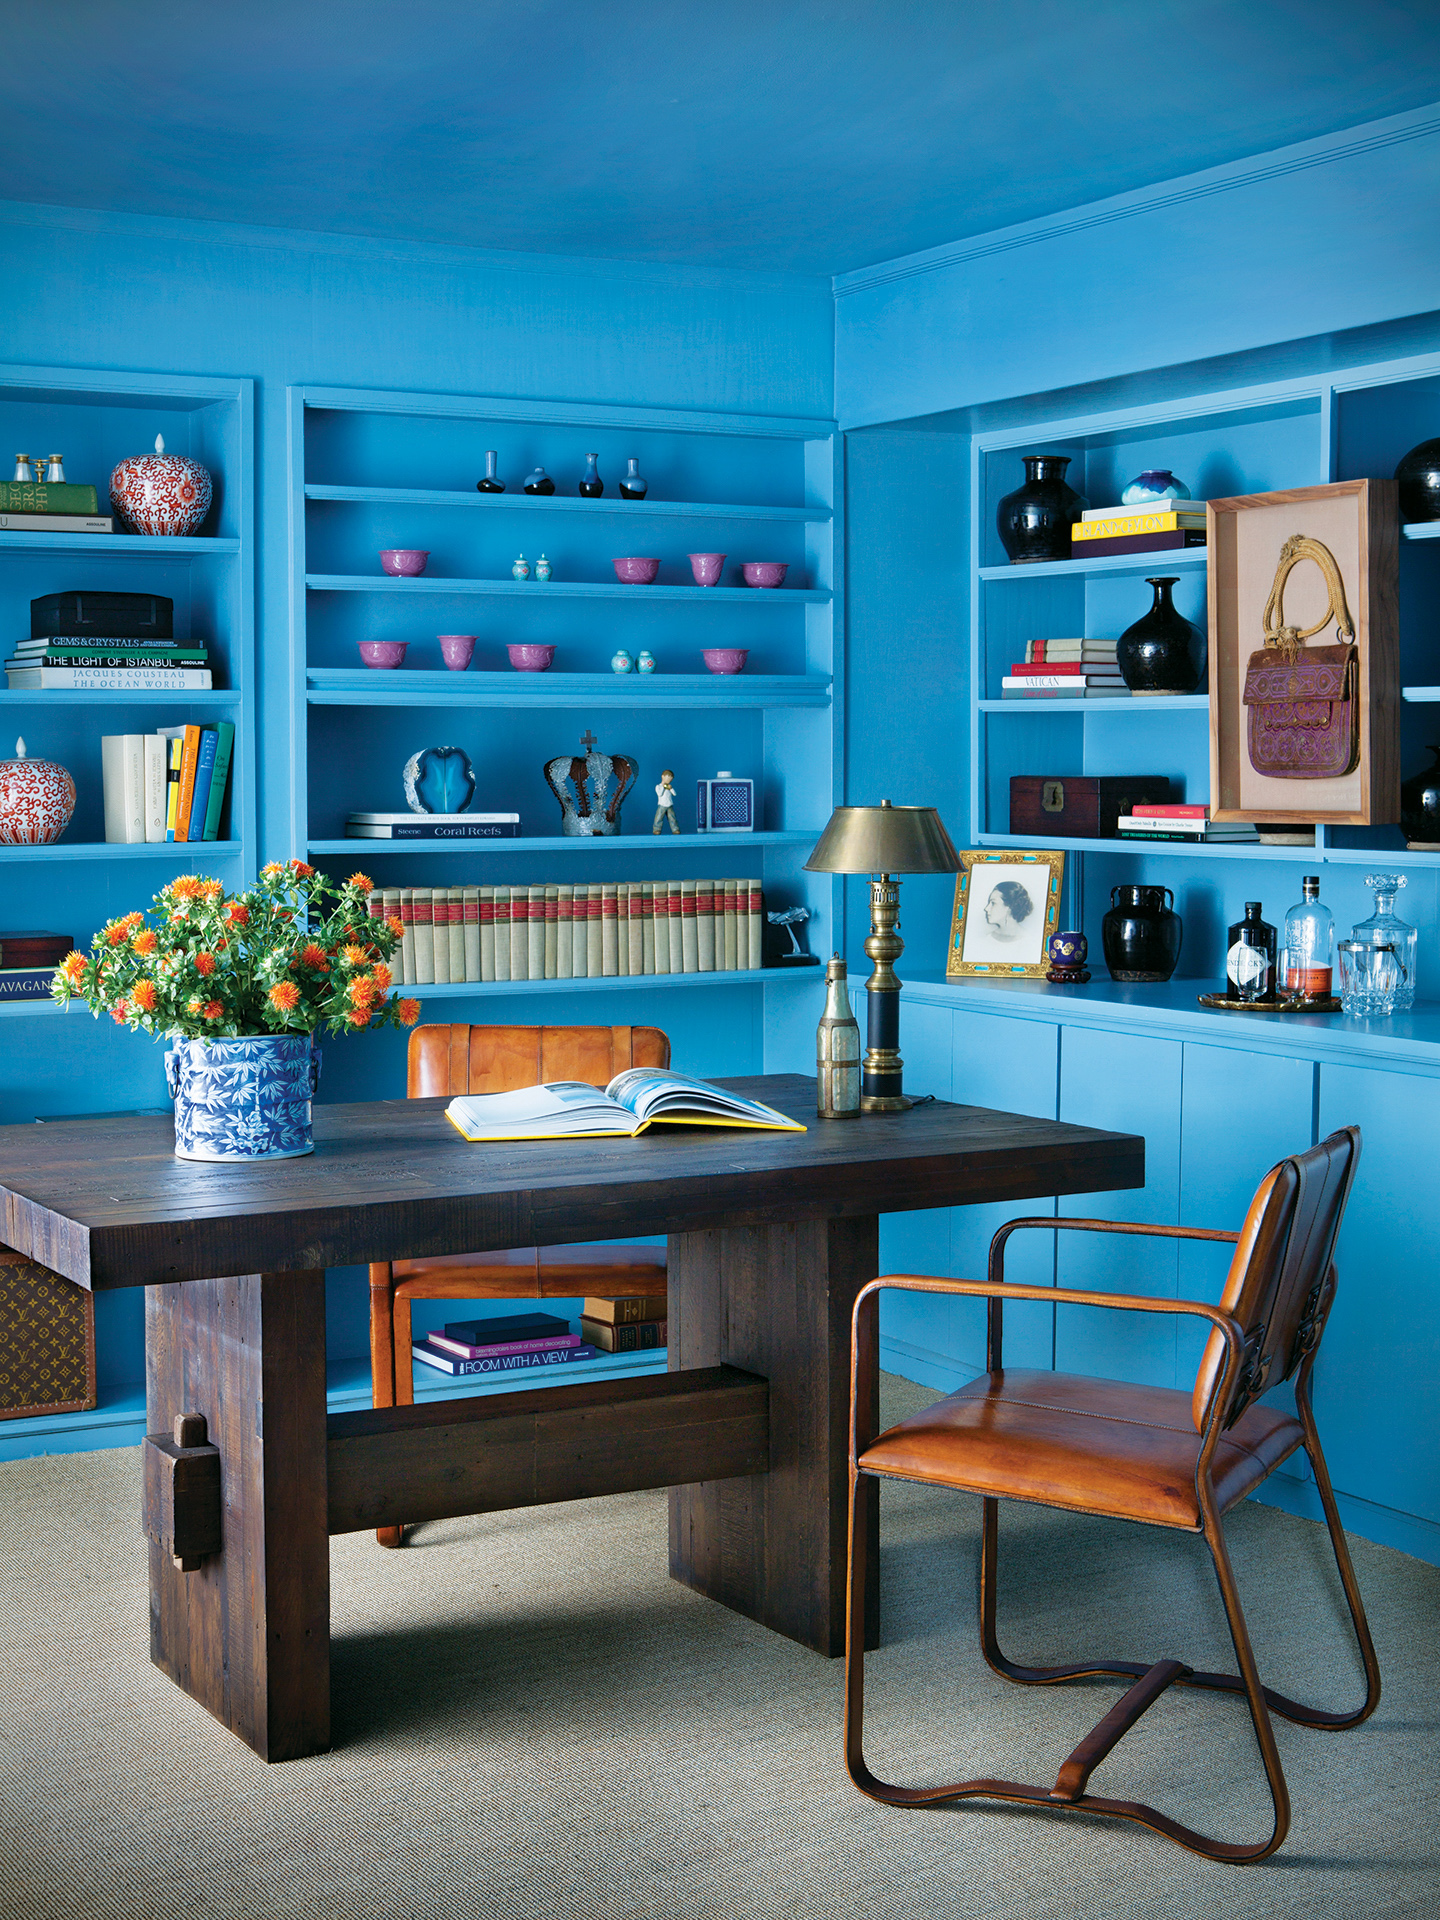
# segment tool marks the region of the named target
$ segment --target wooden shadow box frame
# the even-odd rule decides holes
[[[1325,485],[1211,500],[1207,509],[1211,818],[1216,821],[1362,825],[1399,821],[1398,490],[1393,480],[1357,479]],[[1335,779],[1279,778],[1258,774],[1250,763],[1243,692],[1247,663],[1264,644],[1264,613],[1284,541],[1293,534],[1307,534],[1328,547],[1338,564],[1356,631],[1359,754],[1354,770]],[[1326,589],[1318,567],[1301,562],[1284,585],[1286,623],[1308,628],[1326,611]],[[1333,627],[1311,644],[1335,640]]]

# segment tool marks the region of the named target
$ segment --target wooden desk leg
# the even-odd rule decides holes
[[[870,1217],[713,1230],[670,1236],[668,1258],[669,1367],[674,1370],[729,1362],[764,1376],[770,1383],[771,1470],[767,1475],[672,1488],[670,1499],[670,1570],[673,1577],[828,1656],[844,1653],[850,1315],[857,1291],[878,1273],[878,1218]],[[868,1620],[878,1645],[878,1500],[871,1480]]]
[[[180,1572],[159,1545],[150,1544],[151,1657],[174,1682],[268,1761],[286,1760],[326,1750],[330,1743],[329,1567],[327,1501],[324,1273],[294,1271],[148,1287],[146,1291],[147,1423],[150,1431],[169,1430],[177,1412],[202,1413],[221,1459],[223,1549],[191,1573]]]

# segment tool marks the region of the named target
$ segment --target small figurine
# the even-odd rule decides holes
[[[543,551],[535,566],[534,575],[535,580],[540,583],[549,582],[552,572],[551,565]]]
[[[652,674],[656,669],[656,663],[653,656],[648,649],[642,649],[636,660],[636,670],[642,674]]]
[[[512,577],[519,582],[529,580],[531,571],[530,566],[523,554],[518,555],[512,566]]]
[[[632,659],[628,652],[622,648],[616,651],[610,662],[612,672],[618,674],[628,674],[632,669]]]
[[[533,495],[549,496],[554,494],[555,484],[542,467],[538,466],[525,481],[523,489],[526,494]]]
[[[776,965],[818,964],[817,958],[808,954],[800,944],[796,930],[810,918],[810,910],[804,906],[797,906],[783,911],[767,912],[766,919],[772,925],[785,928],[789,935],[791,944],[789,949],[777,956]]]
[[[488,450],[486,454],[486,472],[484,477],[477,482],[477,491],[498,494],[505,492],[505,482],[498,477],[498,453],[494,450]]]
[[[662,823],[668,821],[671,832],[678,834],[679,830],[675,815],[675,795],[673,770],[663,769],[660,781],[654,789],[657,803],[652,826],[652,834],[659,835],[662,831]]]
[[[56,454],[48,457],[44,480],[49,484],[63,484],[65,480],[62,455]]]
[[[578,484],[578,492],[583,498],[598,498],[604,495],[604,483],[598,471],[598,454],[589,452],[585,457],[586,465],[584,472]]]

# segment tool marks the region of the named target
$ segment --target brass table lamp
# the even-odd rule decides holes
[[[862,1063],[861,1112],[900,1111],[913,1104],[902,1091],[903,1062],[898,1049],[900,981],[893,969],[905,944],[898,934],[899,887],[894,875],[959,872],[961,862],[935,808],[892,805],[887,799],[878,806],[837,807],[805,867],[811,871],[871,875],[871,932],[864,945],[875,966],[868,983],[867,1049]]]

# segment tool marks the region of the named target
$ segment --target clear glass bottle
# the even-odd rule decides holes
[[[1279,982],[1286,993],[1309,999],[1326,998],[1332,994],[1334,935],[1334,916],[1319,900],[1319,876],[1305,875],[1302,880],[1302,901],[1287,911]]]
[[[505,482],[498,477],[498,452],[494,450],[486,450],[486,472],[484,477],[476,483],[478,492],[498,494],[504,493],[506,489]]]
[[[820,1118],[841,1119],[859,1116],[861,1108],[860,1031],[848,999],[846,962],[837,954],[827,963],[825,1007],[817,1029],[817,1113]]]
[[[639,473],[637,457],[628,457],[627,471],[620,481],[620,492],[622,498],[639,500],[645,498],[648,488],[648,483]]]
[[[1413,1006],[1416,992],[1417,930],[1393,914],[1395,894],[1407,884],[1406,876],[1379,872],[1366,876],[1366,885],[1375,889],[1376,909],[1372,916],[1354,926],[1352,936],[1353,941],[1393,952],[1395,967],[1380,973],[1378,985],[1367,1011],[1375,1016],[1407,1011]]]
[[[1268,1000],[1274,997],[1276,972],[1276,928],[1262,919],[1262,904],[1257,901],[1246,901],[1243,921],[1230,925],[1227,947],[1227,972],[1229,993],[1234,998],[1246,1001]]]

